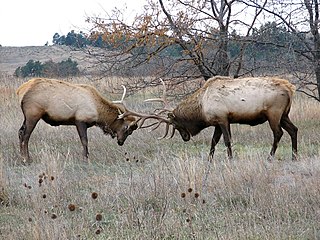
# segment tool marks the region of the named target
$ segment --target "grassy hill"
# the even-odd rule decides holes
[[[44,63],[46,61],[51,60],[55,62],[59,62],[66,59],[70,58],[73,60],[78,62],[80,70],[87,69],[90,65],[87,60],[87,55],[83,51],[79,50],[75,50],[67,46],[30,46],[26,47],[0,47],[0,73],[6,73],[10,75],[14,73],[15,69],[20,66],[24,66],[30,59]]]

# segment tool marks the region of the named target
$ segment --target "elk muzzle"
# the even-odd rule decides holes
[[[181,136],[184,141],[189,141],[191,137],[189,132],[183,129],[178,129],[179,132]]]
[[[133,131],[137,129],[138,127],[137,123],[135,121],[132,125],[128,125],[124,127],[121,131],[117,132],[117,142],[119,146],[122,146],[124,143],[127,137],[133,133]]]

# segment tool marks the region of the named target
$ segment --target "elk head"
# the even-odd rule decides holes
[[[186,129],[186,127],[181,124],[180,121],[177,120],[176,117],[173,112],[169,112],[168,114],[168,118],[170,123],[173,127],[173,133],[171,137],[173,137],[175,129],[177,129],[179,132],[181,136],[184,141],[189,141],[191,137],[191,136],[190,132]]]
[[[127,137],[132,134],[134,130],[135,130],[139,127],[138,126],[137,122],[140,121],[140,118],[136,119],[135,116],[136,115],[128,114],[130,111],[127,110],[123,103],[126,93],[126,88],[123,84],[122,86],[124,91],[121,100],[112,102],[118,106],[118,112],[119,114],[117,119],[115,122],[116,127],[114,128],[118,130],[117,131],[115,135],[114,133],[112,136],[113,137],[117,136],[117,141],[118,145],[122,146],[124,143]],[[123,115],[127,112],[126,116]]]

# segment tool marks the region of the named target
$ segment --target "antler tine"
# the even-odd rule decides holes
[[[139,128],[143,129],[141,128],[147,128],[151,127],[155,125],[157,125],[155,128],[159,125],[159,122],[156,122],[152,123],[146,126],[142,126]],[[149,131],[150,133],[154,128]]]
[[[169,126],[171,125],[168,124],[166,125],[165,134],[161,137],[157,139],[162,139],[166,137],[167,136],[169,131]]]
[[[161,77],[160,80],[163,86],[163,99],[166,106],[168,104],[166,96],[166,89],[167,91],[165,83]]]
[[[152,128],[149,132],[156,130],[162,123],[165,123],[169,125],[169,123],[162,120],[158,120],[158,122],[152,123],[146,126],[141,126],[141,128],[148,128],[153,126],[156,125],[156,126]]]
[[[165,82],[164,81],[161,77],[160,80],[163,86],[163,91],[162,98],[153,98],[144,100],[144,102],[162,102],[164,106],[164,108],[167,108],[168,106],[167,96],[165,95],[167,95],[166,91],[167,91]],[[167,110],[170,111],[172,110]]]
[[[167,123],[163,121],[158,121],[160,122],[153,123],[147,126],[141,127],[142,128],[146,128],[156,125],[156,126],[152,128],[149,132],[156,130],[162,123],[166,123],[166,127],[165,134],[161,137],[157,139],[162,139],[166,137],[168,135],[170,124]],[[175,128],[174,127],[172,128],[172,132],[170,136],[169,138],[168,136],[168,139],[173,137],[175,132]]]
[[[121,100],[111,101],[114,103],[124,104],[123,103],[123,101],[126,95],[127,90],[125,86],[123,85],[121,85],[123,89],[123,94]]]
[[[155,115],[147,115],[140,113],[135,112],[127,109],[125,109],[125,112],[121,114],[118,115],[118,119],[122,119],[128,116],[134,116],[139,117],[138,121],[139,121],[144,118],[146,118],[150,116],[151,117]]]
[[[175,129],[176,130],[173,126],[172,131],[172,132],[169,138],[169,139],[173,138],[173,137],[175,133]]]
[[[157,114],[155,115],[159,115],[166,112],[172,112],[172,110],[170,109],[165,109],[167,108],[162,109],[158,108],[153,111]]]
[[[165,123],[168,125],[172,124],[171,123],[170,120],[167,119],[157,115],[153,114],[145,114],[139,113],[129,110],[125,109],[127,110],[123,113],[118,115],[118,119],[122,119],[128,116],[135,116],[139,118],[139,119],[136,120],[137,123],[140,122],[138,126],[138,128],[145,128],[153,126],[159,123]],[[144,122],[148,119],[154,119],[159,121],[155,123],[153,123],[147,126],[143,126]]]
[[[141,122],[139,124],[139,128],[146,128],[151,127],[155,125],[157,126],[153,128],[152,131],[159,127],[161,123],[167,123],[165,124],[169,125],[171,124],[170,120],[164,118],[154,114],[149,114],[151,115],[141,115],[141,117],[137,122],[141,120]],[[158,122],[150,124],[146,126],[143,126],[144,122],[148,119],[153,119],[158,120]]]

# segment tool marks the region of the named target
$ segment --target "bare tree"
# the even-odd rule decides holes
[[[250,17],[246,17],[248,6],[237,0],[209,0],[203,1],[181,0],[168,1],[158,0],[149,0],[143,12],[130,23],[126,22],[121,11],[115,10],[108,16],[104,18],[91,17],[87,20],[94,25],[90,37],[94,41],[100,38],[106,51],[101,52],[91,52],[98,60],[106,66],[108,71],[116,71],[126,75],[131,75],[133,67],[135,73],[162,77],[167,76],[172,79],[176,78],[184,81],[188,79],[202,78],[206,80],[213,76],[220,75],[226,76],[230,75],[239,76],[245,74],[242,63],[245,44],[239,44],[241,51],[234,56],[229,56],[230,41],[243,41],[235,33],[237,29],[246,29],[246,34],[249,34],[261,10],[254,11]]]
[[[250,7],[254,7],[263,11],[265,16],[286,27],[287,31],[291,33],[295,40],[294,42],[288,42],[285,44],[279,44],[274,42],[270,42],[267,44],[272,44],[280,49],[285,49],[294,53],[295,57],[290,59],[286,64],[288,72],[294,76],[299,86],[298,90],[319,101],[320,101],[320,52],[319,15],[319,0],[297,0],[275,1],[269,0],[268,4],[263,4],[258,0],[251,0],[249,1],[243,1],[243,3]]]

